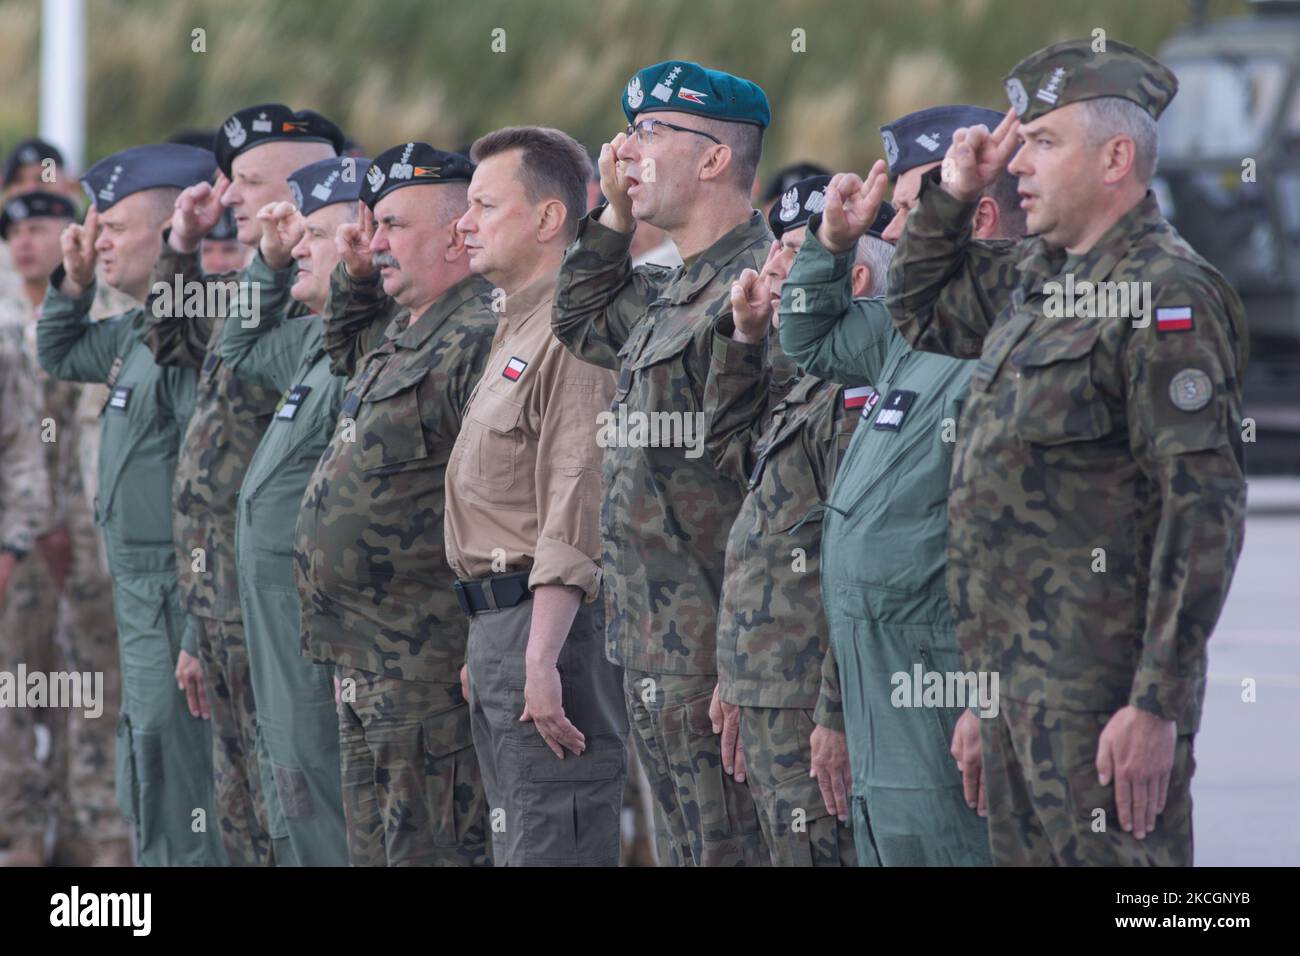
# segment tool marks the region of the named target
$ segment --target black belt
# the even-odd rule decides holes
[[[453,586],[461,609],[469,616],[488,610],[499,610],[513,607],[532,598],[532,593],[528,587],[529,571],[524,571],[473,580],[457,580]]]

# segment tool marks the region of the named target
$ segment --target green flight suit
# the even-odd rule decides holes
[[[839,668],[853,782],[852,823],[860,865],[989,865],[987,826],[964,802],[961,777],[948,750],[961,706],[894,706],[897,674],[961,671],[945,578],[948,483],[957,430],[972,368],[971,363],[913,350],[892,324],[882,299],[852,299],[851,285],[852,250],[833,256],[815,237],[820,215],[809,221],[807,236],[782,290],[780,340],[783,350],[810,374],[841,383],[874,385],[878,393],[851,441],[828,501],[823,532],[822,590],[833,652]]]
[[[257,712],[260,774],[268,802],[276,862],[312,866],[347,866],[348,858],[342,797],[338,721],[334,700],[333,670],[300,655],[302,608],[294,573],[294,532],[301,500],[320,456],[330,441],[341,406],[344,380],[331,374],[318,315],[289,317],[283,308],[262,313],[258,324],[226,321],[218,345],[222,360],[238,379],[282,392],[280,403],[249,464],[240,491],[235,539],[241,608]],[[287,288],[294,269],[271,270],[258,255],[247,269],[247,279],[261,283],[262,290]]]
[[[226,861],[213,811],[212,747],[208,722],[191,715],[173,674],[181,648],[195,654],[197,633],[180,600],[172,532],[171,487],[181,438],[193,408],[196,376],[192,370],[158,367],[143,342],[145,312],[141,308],[95,324],[87,319],[95,294],[94,286],[73,299],[57,291],[64,273],[61,266],[51,278],[38,326],[38,359],[51,376],[75,381],[108,383],[112,389],[104,411],[95,520],[101,529],[110,567],[121,660],[122,694],[115,761],[118,799],[122,812],[134,828],[138,865],[224,865]]]

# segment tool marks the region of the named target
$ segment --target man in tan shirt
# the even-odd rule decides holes
[[[490,133],[474,143],[472,157],[478,164],[469,188],[469,209],[457,225],[470,255],[470,269],[493,283],[493,309],[501,316],[483,376],[470,398],[448,468],[445,526],[448,561],[459,579],[456,592],[469,618],[468,678],[472,731],[489,803],[496,865],[618,865],[621,794],[626,772],[626,715],[621,696],[621,669],[604,659],[598,506],[601,496],[599,422],[615,391],[613,374],[576,360],[551,333],[550,310],[559,264],[585,209],[586,153],[578,143],[557,130],[519,126]]]

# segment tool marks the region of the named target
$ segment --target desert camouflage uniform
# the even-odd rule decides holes
[[[24,579],[32,575],[27,566],[42,561],[33,551],[36,537],[49,529],[53,520],[52,499],[46,448],[40,441],[41,419],[44,414],[36,371],[24,346],[22,329],[17,323],[0,323],[0,547],[25,556],[14,567],[6,593],[0,599],[6,625],[0,633],[0,669],[13,674],[21,661],[32,669],[45,669],[38,660],[39,646],[33,646],[27,636],[37,633],[36,622],[19,627],[9,619],[15,614],[15,597],[26,606],[31,591],[20,589]],[[48,769],[36,760],[38,722],[42,717],[40,710],[4,706],[0,712],[0,840],[10,843],[43,840],[50,783]]]
[[[1006,251],[971,240],[972,205],[958,202],[927,176],[890,271],[889,309],[900,330],[918,347],[977,360],[949,502],[948,585],[966,666],[1000,673],[1001,714],[981,724],[994,863],[1191,864],[1191,750],[1205,693],[1206,645],[1225,600],[1244,534],[1245,492],[1240,389],[1248,348],[1243,309],[1235,292],[1165,221],[1151,192],[1109,229],[1086,254],[1072,256],[1035,238]],[[1111,788],[1097,786],[1097,736],[1111,714],[1127,704],[1176,723],[1179,736],[1166,809],[1143,842],[1122,831]],[[1152,318],[1098,317],[1045,309],[1048,281],[1151,282]],[[1017,263],[1014,281],[999,281],[1006,261]],[[1097,809],[1105,813],[1105,831],[1094,830]]]
[[[491,865],[486,800],[458,672],[465,662],[468,625],[456,599],[444,544],[445,472],[466,403],[483,370],[495,328],[488,283],[473,277],[451,288],[415,322],[383,294],[378,279],[352,281],[341,263],[333,274],[323,327],[323,346],[337,375],[353,375],[337,429],[310,479],[296,530],[297,579],[303,602],[303,650],[312,660],[336,666],[343,686],[338,722],[349,855],[353,865]]]
[[[257,740],[256,709],[240,603],[235,544],[238,493],[249,462],[268,425],[279,397],[275,390],[238,380],[222,361],[217,346],[226,315],[184,316],[179,302],[171,315],[158,315],[147,309],[146,343],[160,365],[199,370],[194,412],[181,446],[174,488],[174,536],[182,600],[198,627],[198,655],[203,663],[213,723],[214,771],[217,781],[218,813],[223,841],[233,865],[266,865],[273,862],[277,840],[284,854],[290,853],[287,830],[272,825],[283,817],[270,811],[264,785],[269,776],[258,764],[266,745]],[[173,286],[178,275],[182,282],[249,282],[245,272],[206,277],[201,271],[198,252],[183,255],[164,243],[150,282]],[[278,302],[264,294],[259,309],[267,315],[287,306],[287,290]]]
[[[720,739],[713,731],[707,712],[717,680],[716,623],[727,536],[743,499],[743,484],[719,473],[707,455],[689,459],[681,447],[619,447],[617,443],[605,450],[602,526],[606,608],[606,652],[610,660],[623,666],[629,716],[640,756],[656,796],[656,826],[660,863],[666,865],[765,865],[768,860],[750,790],[722,770]],[[555,334],[573,354],[592,364],[620,371],[612,410],[702,416],[715,319],[730,308],[730,285],[745,268],[761,269],[772,236],[758,212],[682,267],[632,266],[629,254],[632,237],[599,224],[599,209],[583,219],[560,270],[552,318]]]
[[[845,388],[808,374],[793,376],[773,334],[768,341],[778,373],[767,376],[761,357],[746,349],[732,349],[730,318],[719,321],[705,394],[710,450],[720,472],[746,482],[748,491],[728,539],[718,627],[718,666],[722,701],[740,705],[741,734],[749,786],[753,793],[773,866],[855,866],[853,832],[827,810],[817,781],[811,777],[811,735],[816,724],[844,733],[838,678],[820,590],[822,519],[837,467],[861,415],[856,403],[867,399],[865,390],[846,400]],[[768,409],[758,418],[749,417],[754,389],[766,389]]]
[[[36,313],[20,289],[15,297],[0,303],[0,323],[16,326],[31,366],[36,368],[42,406],[37,427],[43,441],[53,512],[48,532],[62,527],[70,538],[72,559],[62,593],[57,591],[46,564],[37,556],[19,565],[10,584],[9,597],[0,618],[0,634],[21,635],[29,650],[23,657],[29,670],[66,671],[103,675],[102,714],[92,719],[78,708],[47,708],[41,718],[49,736],[48,757],[43,765],[28,767],[32,780],[47,796],[29,805],[23,813],[34,821],[52,812],[62,817],[59,854],[74,852],[65,862],[89,862],[98,847],[109,848],[121,859],[126,857],[127,828],[117,809],[111,770],[120,695],[120,684],[111,587],[79,469],[84,430],[76,415],[84,386],[52,378],[36,365]],[[102,314],[105,295],[96,296],[97,314]]]

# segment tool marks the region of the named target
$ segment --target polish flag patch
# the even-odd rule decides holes
[[[873,399],[877,394],[875,389],[871,386],[846,388],[843,393],[844,409],[854,409],[866,407],[870,401],[874,404]]]
[[[1158,331],[1162,332],[1191,330],[1193,326],[1192,306],[1182,306],[1180,307],[1165,307],[1156,309],[1156,322]]]
[[[502,376],[512,381],[517,381],[521,376],[529,363],[517,357],[511,357],[503,371]]]

